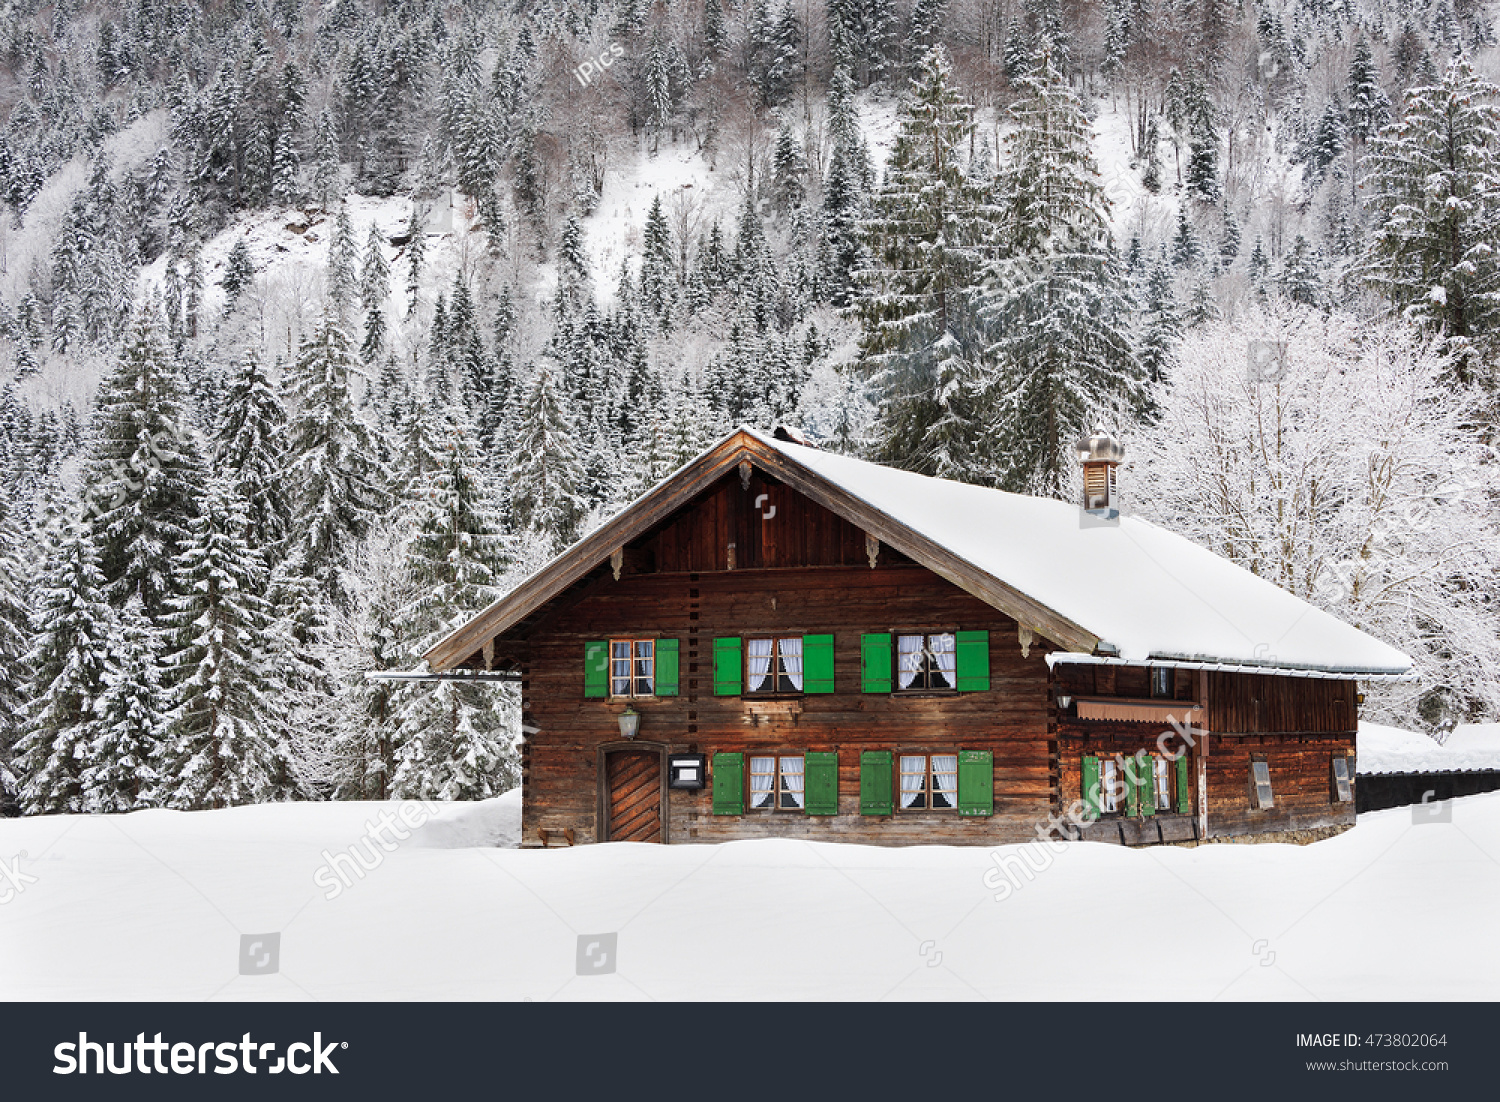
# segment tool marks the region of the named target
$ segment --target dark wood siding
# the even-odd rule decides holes
[[[1269,733],[1328,734],[1352,732],[1356,726],[1355,682],[1349,681],[1234,673],[1209,673],[1210,730],[1235,735]]]
[[[523,820],[526,844],[535,844],[538,827],[557,832],[572,826],[578,842],[596,840],[597,746],[618,739],[619,704],[582,698],[582,655],[585,642],[617,635],[661,635],[681,639],[681,695],[633,702],[642,715],[640,736],[681,752],[837,750],[839,755],[839,815],[825,818],[781,811],[712,816],[710,789],[668,793],[669,836],[676,842],[776,836],[855,840],[875,844],[1018,841],[1032,837],[1031,825],[1045,818],[1054,794],[1054,755],[1049,752],[1047,673],[1040,642],[1023,659],[1014,621],[919,566],[882,566],[872,571],[867,564],[855,567],[632,576],[598,586],[582,601],[549,617],[531,639],[529,673],[523,685],[524,710],[532,727],[525,756],[527,788]],[[995,816],[981,819],[940,812],[873,817],[859,815],[859,755],[868,747],[893,750],[986,749],[994,754]],[[860,634],[909,626],[989,630],[990,691],[915,697],[861,692]],[[713,695],[712,639],[763,633],[832,633],[835,638],[835,692],[775,701]]]

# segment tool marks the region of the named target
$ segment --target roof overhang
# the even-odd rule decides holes
[[[1317,679],[1403,682],[1416,681],[1419,676],[1412,670],[1401,671],[1347,668],[1297,666],[1218,661],[1211,658],[1178,658],[1166,656],[1139,660],[1079,653],[1051,652],[1045,656],[1049,667],[1065,664],[1077,664],[1167,668],[1244,674],[1249,673]]]

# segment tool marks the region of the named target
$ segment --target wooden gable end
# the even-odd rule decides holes
[[[647,553],[642,557],[656,573],[710,572],[737,569],[764,569],[868,565],[864,532],[860,528],[763,472],[754,469],[746,483],[737,472],[723,478],[655,532],[633,543]],[[886,550],[887,562],[896,553]]]

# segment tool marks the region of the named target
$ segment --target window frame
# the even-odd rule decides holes
[[[1249,764],[1250,801],[1252,810],[1261,811],[1275,809],[1274,785],[1269,768],[1269,760],[1263,756],[1251,758]],[[1263,786],[1257,777],[1257,766],[1263,766],[1266,778]],[[1264,798],[1261,792],[1262,786],[1265,790]]]
[[[757,699],[798,698],[806,695],[805,638],[808,633],[799,631],[776,634],[747,634],[742,636],[742,684],[741,695],[746,698]],[[772,644],[770,678],[774,684],[771,689],[755,689],[751,687],[751,642],[769,640]],[[779,682],[786,676],[790,685],[789,675],[778,672],[782,658],[781,645],[783,641],[794,639],[799,643],[798,661],[803,663],[801,675],[803,682],[803,687],[779,688]]]
[[[1098,758],[1099,768],[1099,796],[1098,805],[1100,817],[1124,815],[1125,791],[1120,785],[1120,778],[1123,772],[1122,759],[1117,755],[1100,754]]]
[[[1149,694],[1152,699],[1175,700],[1176,685],[1175,672],[1174,667],[1166,666],[1151,666],[1149,676]],[[1162,678],[1163,683],[1159,692],[1158,677]]]
[[[1154,807],[1156,814],[1175,814],[1175,760],[1161,754],[1151,754]]]
[[[952,626],[920,627],[890,628],[891,644],[891,695],[908,696],[939,695],[939,696],[958,695],[958,654],[957,650],[958,628]],[[924,665],[935,658],[935,653],[931,649],[931,639],[936,636],[947,636],[950,641],[950,653],[953,659],[953,668],[950,675],[952,684],[946,687],[933,687],[930,683],[934,670],[929,668],[924,670],[921,676],[926,683],[906,688],[901,687],[901,642],[902,638],[921,637],[923,642]]]
[[[656,690],[656,649],[658,637],[610,637],[607,641],[608,654],[607,686],[609,700],[629,700],[654,698]],[[626,644],[630,649],[626,659],[630,664],[630,671],[626,676],[630,684],[630,692],[617,693],[615,689],[617,680],[613,664],[618,660],[615,655],[616,644]],[[640,657],[634,651],[641,644],[649,644],[651,649],[649,657],[650,671],[645,677],[647,688],[645,692],[637,691],[642,677],[636,670],[636,663]]]
[[[787,812],[799,814],[806,814],[806,751],[799,750],[783,753],[779,751],[762,752],[747,750],[745,754],[746,769],[745,814]],[[755,761],[766,758],[772,759],[772,785],[769,792],[773,799],[770,807],[758,807],[753,804],[758,793],[754,790],[754,777],[769,775],[755,772]],[[801,804],[783,804],[783,797],[790,797],[792,790],[783,788],[783,779],[787,775],[782,764],[785,759],[795,759],[801,763],[801,769],[795,774],[802,779],[802,787],[796,791],[802,800]]]
[[[1354,803],[1353,783],[1354,771],[1350,768],[1348,754],[1332,754],[1330,764],[1332,787],[1332,803],[1337,804]],[[1338,771],[1340,762],[1344,766],[1344,776],[1340,779]]]
[[[928,749],[895,750],[892,775],[893,789],[893,811],[898,814],[959,814],[959,778],[961,753],[959,749]],[[903,802],[905,791],[903,784],[904,777],[910,775],[904,769],[906,760],[914,757],[924,757],[925,768],[922,806],[905,806]],[[952,802],[950,807],[932,807],[933,793],[937,791],[934,778],[937,773],[933,765],[933,759],[938,756],[951,757],[953,761],[951,795],[946,792],[941,793]],[[947,776],[950,772],[944,769],[941,774]]]

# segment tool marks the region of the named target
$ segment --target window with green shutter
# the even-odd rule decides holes
[[[1188,757],[1185,751],[1176,761],[1176,809],[1178,813],[1187,814],[1191,812],[1191,807],[1188,766]]]
[[[956,659],[957,687],[959,691],[987,691],[990,687],[990,663],[987,631],[958,631],[956,635]]]
[[[1101,813],[1100,782],[1100,763],[1097,756],[1087,755],[1082,758],[1082,796],[1084,804],[1084,816],[1089,821],[1099,820]]]
[[[835,751],[810,751],[805,753],[804,777],[805,813],[810,816],[832,816],[838,814],[838,756]]]
[[[1138,755],[1133,759],[1138,791],[1137,803],[1142,817],[1153,817],[1156,811],[1156,761],[1154,755]]]
[[[714,676],[714,693],[718,696],[729,696],[740,695],[742,691],[742,642],[739,637],[732,638],[715,638],[713,646]]]
[[[737,752],[720,752],[713,755],[711,771],[712,775],[713,815],[739,815],[744,813],[744,754]]]
[[[679,696],[680,668],[680,648],[678,639],[657,639],[655,650],[655,696]]]
[[[609,645],[607,640],[585,642],[584,658],[584,698],[605,698],[608,694],[609,668]]]
[[[994,788],[992,755],[990,751],[967,750],[958,752],[958,800],[960,816],[988,816],[993,814],[993,792]]]
[[[834,636],[830,634],[804,635],[802,642],[804,692],[808,694],[825,694],[834,692]]]
[[[889,693],[892,689],[892,633],[868,633],[861,636],[861,691],[865,693]]]
[[[1138,773],[1140,768],[1138,758],[1126,756],[1124,760],[1124,772],[1126,804],[1126,816],[1133,818],[1138,817],[1141,812],[1141,785]]]
[[[893,813],[892,768],[892,755],[890,751],[867,750],[861,753],[860,766],[860,811],[862,815],[889,815]]]

